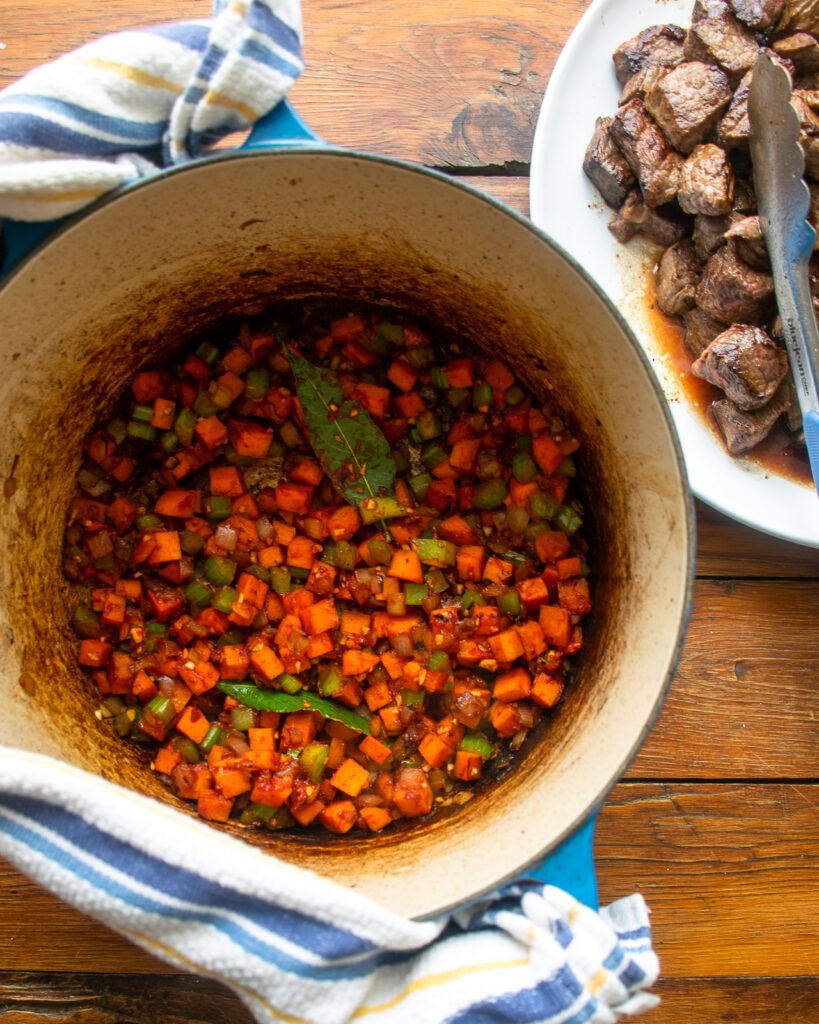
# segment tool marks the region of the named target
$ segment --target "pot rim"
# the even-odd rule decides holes
[[[280,159],[296,156],[359,160],[380,164],[437,181],[464,192],[509,218],[560,256],[596,295],[627,338],[642,367],[666,423],[683,489],[686,560],[683,609],[664,679],[652,706],[647,712],[639,733],[595,799],[578,811],[564,829],[545,844],[535,856],[497,879],[492,887],[501,886],[522,874],[556,848],[596,812],[632,762],[656,723],[669,692],[679,664],[690,619],[696,566],[696,525],[695,506],[680,442],[666,398],[649,359],[623,315],[582,264],[545,231],[510,206],[459,178],[408,160],[364,151],[318,143],[293,145],[289,147],[260,147],[220,151],[184,164],[159,169],[156,174],[129,182],[109,192],[59,223],[55,229],[39,241],[11,268],[0,282],[0,292],[48,246],[87,217],[137,190],[160,186],[167,177],[207,170],[209,166],[229,161],[256,159]],[[463,904],[456,903],[443,906],[431,913],[419,915],[419,919],[436,916]],[[471,897],[470,903],[480,898],[489,888]]]

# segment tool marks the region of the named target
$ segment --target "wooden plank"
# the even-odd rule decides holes
[[[337,144],[371,150],[439,166],[528,165],[532,137],[545,86],[559,52],[588,0],[521,0],[512,7],[489,0],[381,0],[376,11],[370,0],[303,0],[307,69],[291,95],[302,116],[321,136]],[[8,47],[0,56],[0,86],[8,84],[34,66],[67,51],[95,36],[119,29],[178,18],[208,16],[210,5],[199,0],[112,0],[103,5],[76,4],[63,0],[47,5],[38,0],[2,4],[2,40]]]
[[[819,778],[819,629],[819,583],[804,581],[700,581],[696,584],[692,617],[680,667],[660,719],[628,774],[638,778],[734,779]]]
[[[0,1024],[125,1024],[219,1024],[252,1024],[254,1018],[240,999],[224,986],[208,979],[184,975],[119,976],[96,973],[50,973],[0,972]]]
[[[815,894],[819,881],[819,785],[747,785],[624,783],[616,787],[601,814],[596,843],[597,868],[602,900],[607,903],[635,890],[643,893],[650,904],[656,944],[666,978],[697,976],[778,977],[813,974],[819,965],[819,935],[815,927]],[[63,904],[3,863],[0,867],[0,918],[8,923],[0,935],[0,970],[147,974],[174,973],[172,969]]]
[[[226,988],[208,980],[184,976],[148,975],[137,977],[95,974],[0,973],[0,1024],[144,1024],[251,1024],[252,1017],[239,998]],[[662,999],[660,1007],[645,1018],[649,1024],[697,1024],[736,1021],[747,1024],[807,1024],[819,1000],[819,980],[815,977],[789,978],[696,978],[677,980],[661,979],[654,990]]]
[[[601,899],[605,904],[629,892],[642,892],[651,909],[654,940],[665,978],[815,975],[819,972],[819,932],[816,928],[815,895],[819,882],[819,785],[720,785],[623,783],[615,788],[600,815],[595,848]]]

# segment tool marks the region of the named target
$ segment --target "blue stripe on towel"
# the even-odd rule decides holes
[[[243,42],[239,50],[240,56],[249,58],[290,77],[297,77],[301,71],[299,67],[288,61],[256,39],[250,38]]]
[[[225,50],[212,43],[203,57],[200,65],[196,73],[197,77],[200,81],[212,78],[224,60],[227,54]]]
[[[70,812],[43,801],[27,797],[6,795],[0,803],[14,811],[44,825],[67,839],[84,852],[110,863],[139,882],[167,896],[206,906],[218,906],[242,916],[252,923],[329,960],[362,955],[374,949],[372,943],[336,926],[262,900],[256,896],[247,896],[204,877],[143,852],[99,829]],[[171,908],[168,913],[179,913]]]
[[[4,113],[4,105],[15,107],[24,102],[28,107],[41,108],[45,115],[52,113],[60,115],[109,134],[116,135],[125,140],[147,141],[155,145],[160,141],[167,124],[166,119],[154,122],[137,121],[100,113],[71,102],[30,93],[14,93],[4,98],[0,96],[0,113]],[[22,111],[11,111],[26,116]]]
[[[577,978],[567,965],[561,965],[550,978],[532,987],[472,1004],[465,1009],[446,1019],[445,1024],[533,1024],[568,1012],[585,993]],[[594,999],[587,1001],[575,1014],[565,1020],[562,1024],[582,1024],[594,1014],[596,1008]]]
[[[122,142],[102,140],[60,125],[49,119],[35,115],[0,110],[0,141],[26,147],[43,149],[78,156],[104,156],[117,155],[124,151]],[[150,142],[135,142],[128,147],[131,149],[143,149],[152,148],[157,143],[152,139]]]
[[[302,50],[300,41],[297,33],[266,6],[258,3],[251,3],[248,15],[248,23],[253,29],[266,35],[274,42],[290,53],[301,62],[302,56]]]
[[[154,35],[171,40],[185,46],[190,49],[202,52],[206,48],[210,32],[210,26],[206,24],[189,23],[171,23],[140,28],[140,32]]]

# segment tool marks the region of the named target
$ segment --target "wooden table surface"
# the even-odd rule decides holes
[[[679,671],[657,728],[601,813],[595,847],[602,901],[640,890],[649,902],[662,969],[660,1008],[647,1015],[656,1024],[732,1021],[744,1024],[805,1024],[819,1020],[819,868],[819,552],[783,543],[738,526],[700,504],[697,581],[690,629]],[[291,95],[303,117],[320,135],[337,143],[414,160],[464,177],[523,212],[528,210],[528,161],[539,105],[557,55],[588,2],[581,0],[303,0],[308,68]],[[47,894],[5,864],[0,871],[0,1024],[223,1024],[246,1024],[250,1018],[237,999],[219,985],[180,974]],[[210,14],[207,0],[0,0],[0,86],[96,35],[141,24]]]

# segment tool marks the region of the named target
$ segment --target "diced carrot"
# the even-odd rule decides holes
[[[136,374],[132,382],[131,387],[137,403],[147,405],[152,404],[154,400],[166,392],[166,386],[164,376],[158,371],[143,371]]]
[[[343,800],[331,803],[320,812],[319,819],[326,829],[337,834],[344,834],[354,827],[357,817],[357,809],[351,800]]]
[[[435,733],[427,733],[418,745],[418,751],[432,768],[442,768],[453,755],[454,749]]]
[[[459,579],[477,581],[483,578],[485,555],[485,549],[478,545],[464,545],[458,549],[456,563]]]
[[[424,501],[425,505],[429,506],[439,512],[444,512],[454,503],[457,497],[457,489],[454,481],[452,478],[435,480],[429,485]]]
[[[405,358],[398,358],[391,365],[387,373],[387,377],[397,388],[403,392],[409,392],[414,388],[419,376],[418,372]]]
[[[474,633],[477,636],[486,637],[501,632],[502,628],[505,623],[497,606],[493,605],[480,605],[473,607],[470,611],[470,616],[476,620],[476,627]]]
[[[392,651],[388,650],[381,655],[381,661],[390,678],[394,680],[398,679],[402,677],[405,660]]]
[[[181,756],[176,750],[169,746],[158,749],[151,767],[155,771],[161,774],[170,775],[173,770],[181,760]]]
[[[516,383],[516,379],[504,362],[494,359],[489,362],[484,371],[484,379],[494,390],[502,395],[511,387]]]
[[[368,687],[364,693],[364,698],[370,710],[374,712],[387,705],[393,700],[392,692],[389,686],[386,682],[378,682]]]
[[[571,579],[563,580],[558,583],[558,602],[562,608],[575,615],[583,615],[591,611],[592,605],[590,597],[588,582],[583,576]]]
[[[533,660],[540,656],[546,649],[547,645],[543,630],[538,622],[529,620],[515,627],[523,646],[524,656],[527,660]]]
[[[433,468],[431,472],[434,477],[438,479],[449,479],[453,480],[459,476],[459,471],[452,466],[448,458],[446,459]]]
[[[544,433],[534,438],[532,446],[532,454],[536,463],[548,475],[553,474],[564,458],[563,453],[555,441],[549,434]]]
[[[318,595],[329,595],[333,594],[338,573],[338,569],[323,561],[315,561],[312,566],[307,580],[305,584],[305,588]]]
[[[158,689],[152,678],[143,670],[139,670],[135,676],[131,687],[131,691],[134,697],[142,703],[146,703],[158,694]]]
[[[251,801],[275,807],[280,807],[288,800],[293,790],[293,777],[288,773],[274,773],[263,771],[256,777],[251,794]]]
[[[307,804],[303,804],[298,807],[290,809],[292,815],[297,822],[303,827],[309,826],[320,814],[325,808],[325,804],[318,800],[315,800]]]
[[[351,797],[356,797],[367,784],[369,780],[369,772],[361,765],[351,758],[347,758],[336,770],[330,780],[331,784],[337,789]]]
[[[488,643],[493,654],[497,661],[505,664],[510,663],[523,654],[523,647],[519,636],[513,628],[488,637]]]
[[[151,536],[154,542],[154,546],[148,560],[150,564],[159,564],[172,561],[178,561],[182,556],[179,532],[174,530],[172,531],[155,531]]]
[[[189,668],[187,664],[179,664],[179,675],[194,694],[198,695],[207,692],[215,687],[219,680],[219,670],[212,664],[205,661],[199,661],[193,668]]]
[[[337,341],[350,341],[355,340],[360,337],[366,327],[361,315],[352,313],[331,322],[330,329],[332,337]]]
[[[523,508],[527,506],[532,496],[538,489],[538,485],[536,481],[525,483],[521,483],[513,477],[509,480],[509,487],[511,502],[517,507]]]
[[[320,484],[324,474],[320,465],[313,459],[304,458],[291,469],[289,473],[289,479],[293,481],[315,487]]]
[[[208,820],[223,822],[228,821],[235,801],[222,795],[215,790],[205,790],[197,797],[197,810],[200,816]]]
[[[556,566],[560,580],[566,580],[580,575],[582,571],[582,565],[579,557],[574,556],[569,558],[558,560]]]
[[[334,629],[340,622],[335,603],[331,597],[303,608],[300,614],[305,633],[310,637]]]
[[[329,536],[336,541],[349,541],[361,526],[361,519],[357,509],[349,505],[344,505],[334,511],[327,522]]]
[[[543,412],[539,409],[530,407],[527,413],[527,426],[528,432],[532,435],[539,434],[548,428],[548,422]]]
[[[418,555],[414,550],[399,550],[394,553],[388,572],[390,576],[410,582],[423,583],[423,571],[422,564]]]
[[[459,545],[468,545],[475,544],[477,540],[477,534],[470,524],[460,515],[454,515],[440,522],[438,529],[439,536],[443,539]]]
[[[246,486],[240,470],[235,466],[230,465],[221,467],[213,467],[209,469],[210,492],[215,495],[227,496],[233,498],[245,494]]]
[[[172,427],[175,408],[175,403],[167,399],[161,397],[157,397],[154,402],[153,406],[154,410],[151,422],[151,426],[161,430],[167,431]]]
[[[210,385],[211,394],[220,396],[219,402],[214,398],[215,404],[219,405],[224,408],[233,403],[245,390],[245,382],[235,373],[229,370],[217,378],[215,382]]]
[[[514,573],[514,568],[513,564],[496,556],[490,556],[485,566],[483,578],[495,583],[503,584],[510,580]]]
[[[307,657],[313,660],[324,657],[334,652],[336,646],[331,632],[321,632],[309,637],[308,645],[305,652]]]
[[[455,759],[454,773],[455,778],[463,781],[470,782],[480,777],[483,766],[483,761],[480,754],[463,751],[457,751]]]
[[[342,658],[342,674],[355,677],[362,677],[371,671],[379,663],[380,659],[378,655],[370,651],[349,649],[345,649]]]
[[[221,359],[222,365],[228,370],[234,374],[238,375],[242,374],[252,366],[253,362],[252,356],[242,346],[238,345],[230,349]]]
[[[268,454],[274,435],[273,428],[265,427],[253,421],[248,421],[233,419],[228,422],[231,443],[239,455],[255,458],[265,458]]]
[[[301,535],[296,535],[287,546],[287,564],[298,568],[311,569],[317,555],[321,550],[321,546],[309,538]]]
[[[391,748],[372,736],[366,736],[359,745],[358,749],[363,753],[371,760],[380,765],[384,763],[391,755]]]
[[[228,617],[228,621],[243,628],[249,628],[253,623],[258,613],[259,609],[248,602],[240,595],[231,606],[231,611]]]
[[[358,382],[351,395],[354,400],[358,401],[369,414],[376,420],[384,419],[388,412],[391,393],[389,389],[374,384]]]
[[[251,650],[249,659],[252,669],[265,679],[271,681],[283,673],[284,666],[279,658],[271,648],[263,644],[259,643]]]
[[[499,736],[506,738],[513,736],[521,727],[521,720],[519,712],[514,704],[495,701],[489,708],[489,719]]]
[[[279,510],[304,515],[309,511],[313,498],[314,488],[307,485],[285,482],[279,484],[275,489],[275,499]]]
[[[171,488],[163,493],[156,502],[154,510],[158,515],[186,519],[198,513],[200,508],[200,491],[177,488]]]
[[[449,459],[450,464],[452,468],[461,472],[468,473],[472,471],[481,445],[480,439],[464,439],[456,442],[452,447]]]
[[[404,732],[405,726],[401,716],[401,710],[396,704],[392,704],[380,709],[378,714],[383,724],[384,728],[388,734],[396,734]]]
[[[563,682],[545,673],[538,673],[533,683],[531,694],[532,699],[540,705],[546,708],[550,708],[555,706],[559,700],[564,688]]]
[[[97,668],[107,665],[113,650],[112,644],[96,639],[83,639],[79,645],[78,660],[80,665],[93,668]]]
[[[386,808],[374,806],[367,806],[360,809],[359,813],[359,817],[367,829],[372,832],[378,832],[392,822],[392,816]]]
[[[229,645],[222,648],[219,654],[219,668],[220,678],[224,680],[243,680],[247,674],[249,666],[249,658],[242,645]]]
[[[282,727],[279,746],[282,751],[293,749],[302,749],[313,740],[317,731],[316,720],[313,712],[309,711],[292,712],[286,716]]]
[[[208,449],[212,450],[228,442],[228,432],[222,421],[215,415],[199,419],[194,428],[194,432],[203,445]]]
[[[102,607],[100,619],[104,625],[113,626],[119,626],[124,622],[126,611],[126,603],[125,598],[109,591],[105,596]]]
[[[304,587],[298,587],[282,597],[285,609],[288,615],[300,616],[302,610],[316,602],[316,596]]]
[[[549,590],[544,580],[540,577],[533,577],[526,580],[521,581],[515,585],[521,601],[528,610],[533,610],[548,602],[549,596]]]
[[[454,715],[448,714],[443,717],[434,727],[435,734],[440,738],[448,745],[454,749],[460,743],[464,736],[465,730],[464,726],[460,724]]]
[[[568,645],[571,633],[571,618],[569,612],[561,607],[544,605],[540,608],[539,623],[547,643],[561,650],[565,649]]]
[[[508,672],[502,673],[496,677],[493,689],[493,694],[496,700],[511,702],[523,699],[529,696],[531,689],[531,676],[525,668],[517,668]]]
[[[393,398],[393,405],[398,416],[408,419],[412,419],[418,416],[426,409],[426,405],[421,395],[417,392],[410,392]]]
[[[199,710],[189,704],[183,711],[176,723],[175,728],[181,733],[197,744],[202,741],[210,728],[210,724],[205,716]]]
[[[473,358],[458,358],[450,361],[447,365],[447,381],[450,388],[469,388],[475,383],[474,362]]]
[[[257,556],[258,564],[265,568],[269,568],[282,565],[284,562],[285,555],[281,545],[275,544],[264,548],[257,552]]]
[[[554,562],[565,557],[570,549],[570,543],[566,534],[561,531],[542,531],[536,537],[536,552],[539,559],[545,563]]]

